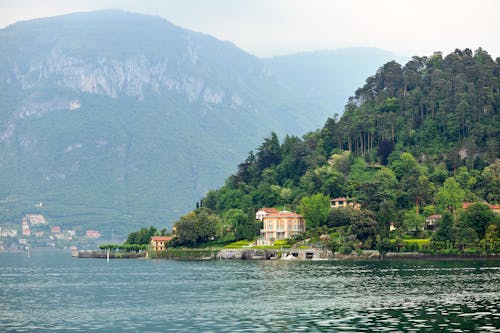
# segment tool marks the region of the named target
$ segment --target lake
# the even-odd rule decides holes
[[[7,332],[278,332],[448,331],[453,332],[483,331],[500,332],[500,261],[386,261],[382,262],[296,261],[214,261],[112,260],[72,258],[69,252],[41,250],[32,252],[29,259],[25,253],[0,253],[0,331]]]

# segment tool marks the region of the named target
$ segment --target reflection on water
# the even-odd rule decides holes
[[[214,261],[192,262],[141,260],[122,260],[74,259],[67,253],[42,251],[32,253],[31,259],[20,253],[0,253],[0,331],[86,331],[95,330],[109,332],[137,331],[146,332],[264,332],[421,331],[448,331],[452,332],[481,331],[500,332],[500,261],[486,261],[316,262],[264,261]]]

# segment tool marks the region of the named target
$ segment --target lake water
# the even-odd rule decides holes
[[[473,331],[500,332],[500,261],[422,261],[344,262],[320,261],[296,262],[275,260],[271,261],[206,261],[120,260],[84,259],[71,258],[68,252],[34,251],[28,259],[25,253],[0,253],[0,331],[5,332],[214,332],[277,332],[448,331],[452,332]]]

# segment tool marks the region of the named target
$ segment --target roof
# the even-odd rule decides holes
[[[169,241],[174,237],[168,236],[152,236],[151,239],[151,241]]]
[[[442,215],[438,214],[434,214],[429,216],[425,219],[441,219],[442,217]]]
[[[500,209],[500,205],[495,204],[491,204],[484,202],[467,202],[463,203],[463,208],[466,209],[475,204],[480,203],[487,205],[491,210],[496,209]]]
[[[274,214],[271,214],[264,217],[265,218],[272,218],[289,217],[294,217],[303,218],[303,216],[294,212],[286,211],[281,211]]]
[[[344,197],[340,197],[336,198],[329,200],[335,202],[343,201],[347,201],[348,199]]]
[[[278,213],[278,210],[275,208],[267,208],[263,207],[265,208],[261,208],[257,211],[262,211],[268,213]]]

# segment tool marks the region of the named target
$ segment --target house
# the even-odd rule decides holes
[[[43,215],[37,214],[27,214],[25,215],[27,222],[28,220],[29,224],[34,225],[45,224],[46,222],[46,221]]]
[[[31,234],[30,228],[28,224],[25,220],[23,220],[22,225],[22,235],[25,236],[30,236]]]
[[[356,203],[351,199],[344,197],[339,197],[330,200],[330,207],[333,208],[342,208],[351,207],[355,209],[360,209],[360,205],[357,203]]]
[[[305,221],[302,215],[293,212],[285,211],[281,211],[276,213],[270,213],[262,217],[263,223],[263,228],[260,232],[262,237],[257,241],[257,245],[273,245],[276,240],[286,239],[303,232],[306,230]]]
[[[277,209],[273,208],[260,208],[256,213],[256,220],[264,221],[263,220],[263,218],[268,215],[271,214],[275,214],[279,212]]]
[[[442,216],[443,215],[438,214],[434,214],[427,217],[426,218],[426,229],[430,230],[434,230],[438,222],[441,220]]]
[[[61,232],[56,232],[58,233],[54,233],[54,237],[57,239],[66,239],[65,234]]]
[[[91,238],[97,238],[101,237],[101,233],[99,231],[93,230],[87,230],[86,233],[86,237]]]
[[[492,212],[496,214],[500,214],[500,205],[496,204],[490,204],[486,202],[481,202],[484,204],[488,206]],[[473,202],[466,202],[464,203],[463,204],[463,209],[467,209],[472,205],[477,204]]]
[[[61,230],[60,226],[53,226],[50,228],[50,232],[54,234],[55,233],[60,233],[61,231]]]
[[[18,231],[14,229],[1,229],[0,227],[0,237],[16,237],[18,233]]]
[[[152,236],[151,239],[150,244],[153,250],[154,249],[156,251],[162,251],[166,249],[166,243],[167,243],[174,237],[168,236]]]

